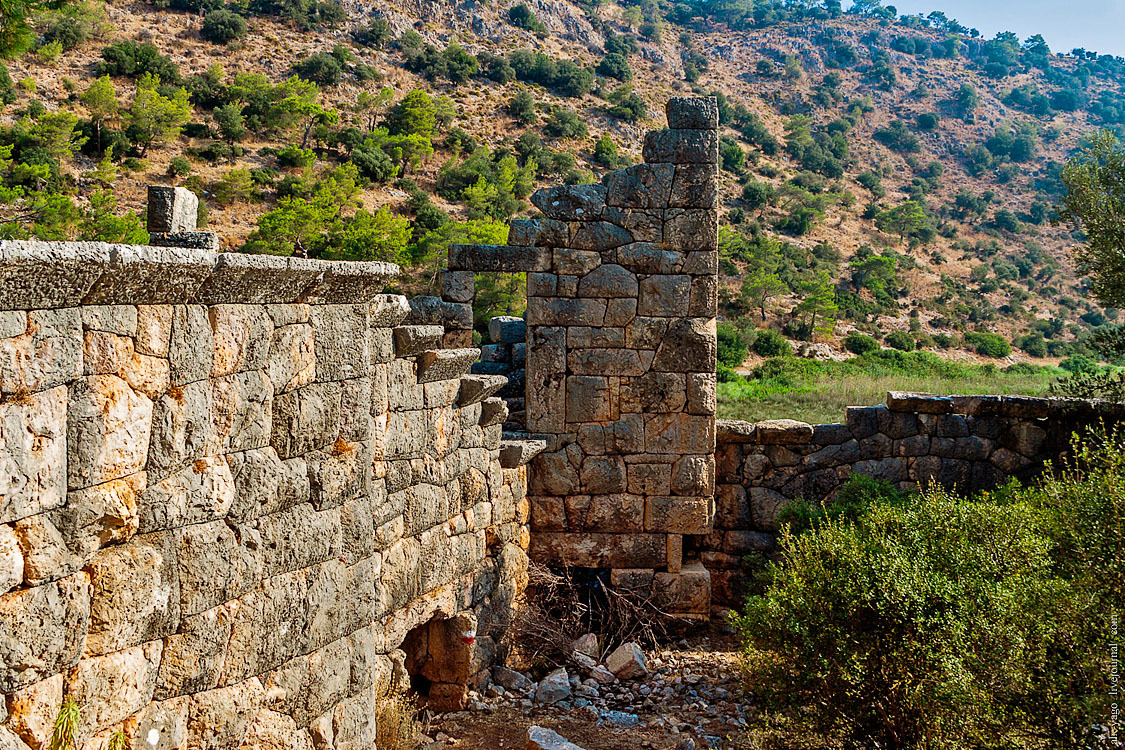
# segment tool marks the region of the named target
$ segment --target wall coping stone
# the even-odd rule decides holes
[[[0,240],[0,310],[54,309],[89,304],[166,304],[273,303],[352,304],[369,302],[382,292],[386,282],[400,273],[400,267],[392,263],[337,261],[221,253],[192,248],[127,245],[93,242],[52,242],[32,240]]]
[[[547,448],[547,440],[533,439],[526,437],[515,439],[505,439],[501,441],[500,454],[500,463],[502,468],[509,469],[527,465],[536,456]]]

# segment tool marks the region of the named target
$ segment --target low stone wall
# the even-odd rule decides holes
[[[103,748],[113,732],[123,729],[132,746],[162,748],[373,748],[375,699],[406,679],[406,667],[424,655],[431,695],[448,707],[463,702],[465,686],[483,675],[499,649],[496,641],[524,584],[529,539],[526,465],[541,444],[501,441],[506,405],[494,395],[506,379],[466,374],[480,350],[440,348],[450,332],[434,321],[462,314],[435,297],[416,302],[380,293],[397,266],[216,254],[208,250],[76,243],[0,242],[0,693],[0,748],[44,748],[64,696],[81,705],[81,748]]]
[[[701,560],[711,574],[713,604],[736,607],[743,597],[741,559],[750,552],[770,552],[776,547],[777,514],[786,503],[797,498],[820,502],[831,498],[850,474],[857,473],[892,481],[902,488],[926,486],[935,483],[970,493],[993,488],[1009,477],[1027,481],[1042,471],[1047,461],[1058,462],[1068,451],[1072,434],[1091,424],[1125,422],[1125,406],[1093,401],[1005,396],[938,396],[891,392],[886,406],[847,408],[845,424],[810,425],[785,419],[753,423],[725,420],[718,421],[716,459],[717,474],[715,530],[709,536],[693,538],[701,544]]]

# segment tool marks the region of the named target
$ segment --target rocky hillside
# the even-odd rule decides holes
[[[539,185],[597,180],[604,171],[637,160],[643,131],[662,126],[662,104],[670,94],[715,93],[723,105],[723,315],[751,345],[759,328],[775,328],[813,354],[840,356],[849,333],[861,332],[894,347],[946,349],[954,356],[1042,362],[1085,351],[1090,329],[1117,317],[1091,303],[1068,262],[1075,237],[1048,221],[1061,190],[1060,166],[1092,129],[1125,123],[1125,61],[1085,52],[1054,54],[1037,39],[981,39],[944,15],[898,18],[877,2],[864,4],[865,15],[840,14],[830,2],[803,10],[744,11],[741,3],[386,0],[377,4],[308,0],[85,2],[33,15],[27,46],[0,70],[0,237],[136,239],[146,183],[183,183],[205,198],[208,222],[229,250],[397,260],[411,269],[404,288],[427,288],[450,240],[504,241],[506,220],[533,211],[526,197]],[[520,310],[519,280],[502,278],[485,285],[479,316]]]

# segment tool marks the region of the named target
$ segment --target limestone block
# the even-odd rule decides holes
[[[531,202],[549,218],[564,221],[585,221],[599,219],[605,207],[606,189],[603,185],[568,185],[540,189],[531,196]]]
[[[685,273],[698,276],[707,275],[713,276],[718,274],[718,255],[716,247],[712,249],[691,251],[687,253],[683,266],[682,272]]]
[[[607,421],[612,419],[612,405],[610,401],[610,386],[607,377],[573,375],[566,378],[566,408],[565,415],[567,423],[575,423]],[[542,429],[540,426],[532,429]]]
[[[919,433],[919,424],[918,417],[913,413],[898,413],[883,409],[878,412],[879,431],[893,439],[901,439],[911,437]]]
[[[686,378],[687,411],[692,414],[703,415],[714,414],[717,409],[717,397],[716,393],[717,385],[716,375],[711,373],[687,373]]]
[[[751,519],[754,527],[760,531],[778,532],[778,527],[777,517],[781,510],[789,503],[788,499],[771,489],[763,487],[751,487],[749,493],[749,507]]]
[[[87,375],[116,373],[123,368],[133,355],[133,339],[101,331],[86,331],[83,336],[83,373]]]
[[[605,322],[607,303],[604,299],[547,298],[533,297],[528,300],[527,319],[528,326],[566,326],[570,325],[593,326],[602,326]]]
[[[274,328],[272,319],[263,307],[257,305],[221,304],[208,308],[209,321],[213,332],[214,350],[211,377],[220,376],[264,367],[269,357]]]
[[[626,470],[624,462],[620,458],[607,456],[592,456],[587,458],[582,462],[581,475],[582,490],[585,494],[598,495],[604,495],[624,492],[626,488]]]
[[[246,737],[240,747],[246,750],[313,750],[312,738],[308,731],[298,727],[294,719],[287,715],[266,709],[261,709],[256,714],[251,724]]]
[[[530,463],[532,459],[546,448],[547,442],[543,440],[528,440],[510,440],[502,441],[499,460],[502,467],[508,469],[524,466]]]
[[[587,221],[579,224],[573,233],[573,237],[570,244],[576,250],[603,253],[634,242],[633,236],[627,229],[605,221]]]
[[[168,349],[172,385],[181,385],[206,378],[211,372],[213,365],[213,333],[206,307],[195,305],[177,305],[172,308],[170,342]]]
[[[475,279],[473,271],[453,271],[447,270],[441,273],[442,293],[442,299],[448,301],[466,303],[471,303],[475,296]]]
[[[460,380],[457,401],[458,405],[463,407],[478,403],[493,396],[498,391],[509,382],[507,378],[501,375],[464,375]]]
[[[367,494],[369,490],[371,453],[368,445],[361,443],[348,443],[340,439],[328,452],[316,451],[305,455],[307,460],[311,502],[318,511],[338,506],[348,500]]]
[[[67,692],[83,707],[80,737],[106,729],[144,708],[152,699],[163,645],[161,641],[153,641],[110,654],[93,656],[80,661],[70,673],[67,680]]]
[[[755,552],[771,552],[776,546],[776,534],[757,531],[739,530],[731,530],[723,534],[722,551],[729,555],[740,556]]]
[[[669,164],[639,164],[627,168],[614,171],[606,175],[605,182],[607,190],[606,199],[606,206],[643,209],[662,209],[666,207],[672,190],[673,177],[676,170],[674,166]]]
[[[18,590],[0,597],[0,692],[10,693],[69,668],[77,662],[81,653],[89,619],[90,597],[90,578],[84,571],[57,581],[32,588]]]
[[[638,283],[635,275],[620,265],[610,264],[603,264],[580,279],[577,293],[582,297],[595,298],[634,297],[638,294]]]
[[[262,371],[249,371],[213,379],[208,449],[209,453],[227,453],[263,447],[269,444],[273,414],[273,386]]]
[[[497,344],[513,344],[527,342],[527,325],[524,319],[512,316],[496,316],[490,319],[488,327],[490,340]]]
[[[595,567],[621,568],[629,566],[659,567],[665,565],[666,551],[665,534],[610,534],[590,532],[581,533],[569,532],[539,532],[531,537],[530,554],[532,559],[548,564],[562,564]]]
[[[173,308],[169,305],[140,305],[136,307],[137,313],[135,348],[138,353],[158,357],[167,357],[170,342],[173,317]]]
[[[653,586],[653,597],[655,601],[661,602],[666,611],[678,614],[694,614],[709,615],[711,602],[711,581],[710,574],[699,561],[684,564],[679,573],[667,572],[657,572],[654,577]]]
[[[642,154],[645,162],[650,164],[666,162],[680,164],[690,163],[715,164],[718,160],[718,136],[715,130],[707,129],[677,129],[650,131],[645,136]]]
[[[112,245],[110,264],[87,293],[83,304],[185,304],[194,299],[196,292],[211,273],[216,255],[213,250],[181,247],[163,247],[135,245]]]
[[[1005,438],[1006,443],[1015,451],[1029,458],[1035,458],[1043,448],[1047,439],[1047,433],[1041,426],[1028,422],[1020,422],[1013,426]]]
[[[663,497],[655,496],[646,498],[645,505],[644,527],[646,531],[688,534],[706,534],[711,532],[713,525],[713,502],[711,497]]]
[[[550,252],[540,247],[508,245],[482,245],[452,244],[449,250],[449,269],[456,271],[497,272],[528,272],[549,270]]]
[[[571,690],[568,675],[565,668],[558,668],[547,675],[540,681],[535,691],[534,700],[536,704],[553,704],[571,697]]]
[[[648,463],[634,463],[627,466],[627,489],[629,493],[640,495],[668,495],[671,491],[671,468],[670,464]]]
[[[256,525],[261,536],[263,571],[268,576],[274,576],[306,568],[338,555],[342,544],[341,513],[336,508],[318,513],[309,503],[303,503],[286,510],[260,518]]]
[[[1028,466],[1033,462],[1029,458],[1005,448],[998,448],[991,455],[989,460],[1004,473],[1010,475]]]
[[[719,283],[717,276],[701,276],[692,279],[688,309],[688,315],[702,317],[714,317],[717,313]]]
[[[307,725],[319,715],[329,710],[347,695],[350,675],[349,655],[347,642],[341,639],[305,657],[301,657],[286,663],[263,678],[263,686],[267,693],[269,705],[275,710],[291,716],[302,725]]]
[[[57,242],[0,240],[0,310],[54,309],[77,306],[109,265],[112,246],[98,242]]]
[[[85,654],[96,655],[108,653],[166,636],[176,631],[180,616],[180,592],[174,533],[138,535],[125,544],[109,547],[95,554],[86,568],[90,575],[92,588],[89,628],[85,646]]]
[[[314,354],[314,341],[312,325],[294,324],[279,327],[273,331],[266,366],[266,371],[276,394],[290,391],[312,382],[316,373],[316,362]]]
[[[229,686],[240,688],[240,684],[258,674],[262,674],[292,658],[308,652],[308,571],[300,570],[275,577],[268,586],[254,590],[237,600],[225,664],[220,682],[220,689]]]
[[[556,248],[553,253],[552,271],[559,276],[582,276],[597,268],[602,262],[602,256],[599,251],[591,249]],[[560,288],[557,296],[573,296],[566,294],[564,289]],[[561,279],[557,279],[556,284],[562,284],[566,283]]]
[[[706,129],[717,130],[719,125],[719,117],[717,101],[715,97],[670,97],[666,104],[665,109],[669,129]]]
[[[699,252],[712,253],[716,252],[718,233],[716,211],[704,209],[676,209],[666,210],[664,233],[664,247],[668,249],[690,254]]]
[[[157,682],[154,689],[154,700],[161,701],[176,696],[214,689],[218,685],[237,604],[227,603],[193,616],[184,616],[178,632],[165,638]]]
[[[569,237],[568,227],[564,222],[550,219],[534,219],[514,220],[510,222],[508,242],[514,246],[560,247],[567,245]]]
[[[66,486],[67,437],[66,432],[67,388],[60,386],[53,389],[0,403],[0,522],[10,522],[60,506],[65,502]]]
[[[671,321],[668,332],[659,346],[652,368],[657,371],[684,372],[709,372],[714,369],[717,353],[717,336],[714,318],[688,318]]]
[[[852,468],[853,473],[862,474],[876,478],[894,482],[908,481],[908,464],[906,459],[888,457],[875,460],[864,460],[855,463]]]
[[[706,496],[713,495],[715,491],[715,458],[713,452],[706,455],[686,456],[676,462],[672,470],[672,478],[671,483],[672,493],[676,495],[695,495]]]
[[[680,164],[675,166],[675,174],[668,203],[669,207],[683,208],[714,209],[717,200],[718,168],[715,163],[709,164]]]
[[[622,411],[634,413],[641,412],[674,412],[681,411],[686,403],[685,377],[679,373],[648,372],[639,377],[626,382],[622,390]]]
[[[215,456],[196,461],[190,466],[148,487],[140,497],[139,506],[139,531],[145,533],[215,520],[224,517],[233,504],[235,492],[234,482],[229,465],[224,456]]]
[[[457,379],[468,373],[473,363],[479,359],[480,350],[475,348],[463,349],[441,350],[425,352],[418,357],[418,383],[423,384],[437,381]]]
[[[571,503],[574,498],[567,498],[568,510],[574,510],[567,516],[573,516],[569,521],[569,528],[578,531],[588,531],[621,533],[640,532],[644,531],[644,499],[639,496],[627,494],[593,495],[584,510],[579,506],[583,503]]]
[[[7,697],[8,711],[11,717],[6,726],[24,741],[10,746],[16,750],[24,750],[28,747],[45,748],[49,746],[53,732],[55,719],[63,700],[64,678],[63,674],[58,674],[23,689]],[[0,749],[9,750],[3,739],[0,734]]]
[[[529,296],[542,297],[552,297],[556,295],[557,291],[557,275],[550,273],[529,273],[527,276],[527,292]]]
[[[70,387],[67,421],[67,457],[68,485],[70,489],[79,489],[126,476],[143,469],[148,452],[153,404],[148,397],[134,392],[123,379],[110,375],[99,375],[79,379]]]
[[[186,188],[169,186],[149,185],[147,195],[147,229],[151,232],[173,232],[194,231],[197,225],[198,197],[191,191]]]
[[[76,307],[58,310],[35,310],[27,315],[28,324],[26,332],[12,338],[0,339],[0,394],[6,397],[14,395],[18,396],[49,389],[72,381],[82,374],[82,334],[80,313]]]
[[[609,348],[591,348],[589,349],[575,349],[569,352],[568,357],[569,370],[576,375],[603,375],[619,377],[641,376],[646,372],[653,356],[652,352],[640,352],[631,349]]]
[[[191,525],[181,532],[177,551],[181,609],[184,616],[194,615],[242,595],[258,584],[262,576],[262,564],[260,550],[260,535],[254,528],[243,526],[236,531],[223,520],[208,523]]]
[[[265,692],[260,680],[254,677],[242,683],[196,694],[191,697],[187,712],[188,718],[185,747],[201,750],[223,750],[240,747],[247,735],[251,721],[265,698]]]
[[[211,440],[211,403],[212,387],[210,381],[204,380],[172,388],[154,400],[151,436],[146,464],[146,469],[152,482],[158,480],[185,467],[191,462],[205,455]]]
[[[241,253],[221,253],[217,257],[210,277],[199,290],[197,297],[203,304],[234,303],[253,304],[276,304],[293,302],[320,277],[324,270],[321,263],[307,259],[266,255],[253,255]]]
[[[634,298],[611,298],[606,301],[606,313],[603,322],[605,326],[618,327],[628,326],[635,318],[637,311],[637,300]]]
[[[728,529],[740,529],[749,528],[753,522],[746,488],[740,484],[720,484],[717,489],[716,496],[716,512],[714,522],[717,527]]]
[[[405,357],[417,355],[427,350],[440,348],[442,338],[444,334],[444,327],[440,325],[412,325],[395,328],[393,332],[396,356]]]
[[[628,642],[619,646],[607,657],[605,667],[619,679],[624,680],[640,678],[648,675],[647,660],[642,649],[635,642]]]
[[[757,423],[755,429],[755,435],[758,443],[772,445],[786,445],[807,443],[811,441],[813,434],[813,427],[806,423],[785,419],[778,420],[768,420]]]
[[[270,444],[282,459],[292,458],[332,444],[338,436],[342,387],[338,382],[322,382],[308,385],[291,392],[278,395],[273,401],[272,429]]]
[[[151,703],[138,714],[131,718],[130,723],[136,722],[132,734],[135,746],[142,741],[148,746],[145,750],[175,750],[184,747],[187,721],[187,712],[189,700],[187,696]]]
[[[497,398],[489,398],[481,401],[481,412],[478,424],[481,428],[486,428],[502,424],[507,418],[509,413],[507,405],[503,399]]]
[[[5,310],[0,312],[0,339],[5,339],[19,336],[27,332],[28,328],[28,312],[21,310]],[[104,308],[89,308],[92,310],[99,310]]]
[[[370,362],[367,337],[369,325],[368,314],[370,306],[362,305],[314,305],[311,316],[315,340],[316,380],[320,382],[342,380],[366,375]]]
[[[663,242],[663,208],[648,210],[615,208],[607,207],[602,215],[606,220],[623,227],[629,231],[635,242],[640,243],[654,243],[659,244]]]
[[[46,514],[39,514],[16,521],[15,530],[23,560],[23,580],[27,585],[37,586],[69,575],[82,567],[83,559],[74,554],[67,545],[68,541]]]
[[[0,596],[23,582],[24,568],[23,556],[15,530],[11,525],[0,525]]]
[[[667,454],[702,454],[712,452],[715,446],[714,419],[706,416],[680,414],[644,414],[645,449],[646,453]]]

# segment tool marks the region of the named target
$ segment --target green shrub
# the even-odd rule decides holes
[[[538,19],[526,3],[521,3],[510,8],[508,12],[508,16],[509,22],[518,27],[532,32],[542,36],[546,34],[546,28]]]
[[[613,117],[629,122],[636,122],[645,117],[647,110],[647,105],[643,98],[633,90],[632,85],[626,85],[616,88],[606,99],[611,105],[607,111]]]
[[[340,61],[331,54],[320,52],[309,56],[295,63],[293,67],[293,72],[302,79],[316,83],[322,86],[335,86],[340,82],[343,71],[343,67]]]
[[[717,360],[731,368],[736,368],[742,366],[749,352],[749,348],[744,337],[739,329],[732,324],[724,321],[717,324],[717,337],[718,343]]]
[[[217,44],[226,44],[244,36],[247,31],[247,24],[243,17],[229,10],[222,9],[209,12],[203,19],[200,32],[202,38]]]
[[[357,31],[354,35],[356,42],[361,45],[377,49],[383,49],[388,45],[392,37],[392,31],[389,23],[386,19],[380,18],[372,21],[365,27]]]
[[[919,130],[928,131],[933,130],[939,125],[939,116],[935,113],[922,113],[917,116],[916,121]]]
[[[752,345],[753,351],[761,357],[778,357],[792,354],[792,347],[788,340],[779,333],[771,329],[763,329],[758,331]]]
[[[148,73],[158,77],[165,85],[177,85],[181,79],[178,67],[170,58],[163,56],[152,43],[140,43],[129,39],[106,46],[101,53],[102,60],[97,67],[97,76],[124,76],[139,78]]]
[[[538,116],[535,98],[527,91],[520,91],[510,100],[507,109],[508,111],[515,119],[524,124],[532,124],[538,120]]]
[[[857,332],[853,332],[848,334],[845,340],[844,345],[847,350],[858,355],[863,355],[879,350],[880,346],[876,339],[870,336]]]
[[[1095,372],[1099,369],[1096,361],[1084,354],[1075,354],[1061,361],[1059,367],[1066,371],[1074,374]]]
[[[909,333],[902,331],[893,331],[885,336],[884,340],[886,344],[894,349],[905,352],[912,352],[915,348],[915,343],[914,339]]]
[[[633,72],[626,56],[620,53],[609,53],[599,63],[595,69],[598,74],[624,82],[632,80],[633,76]]]
[[[192,170],[190,161],[185,156],[177,156],[172,158],[169,164],[169,173],[174,176],[180,177],[184,177],[190,174]]]
[[[1011,345],[1007,340],[998,334],[983,332],[970,332],[965,334],[965,342],[973,346],[978,354],[989,357],[998,358],[1008,357],[1011,353]]]
[[[793,530],[782,535],[780,560],[768,569],[768,590],[750,598],[742,615],[732,618],[744,641],[743,659],[752,701],[766,711],[762,724],[791,730],[804,741],[812,732],[822,747],[964,748],[1096,747],[1110,709],[1108,658],[1112,618],[1125,602],[1125,566],[1120,565],[1125,519],[1125,447],[1119,434],[1075,445],[1075,470],[1050,476],[1034,487],[1011,486],[970,500],[937,490],[907,501],[871,484],[827,507],[796,507],[784,511]]]
[[[587,137],[587,126],[580,116],[573,110],[562,107],[556,107],[545,124],[543,131],[548,136],[556,138],[572,138]]]
[[[0,108],[15,101],[17,97],[14,85],[7,68],[1,61],[0,64]]]

